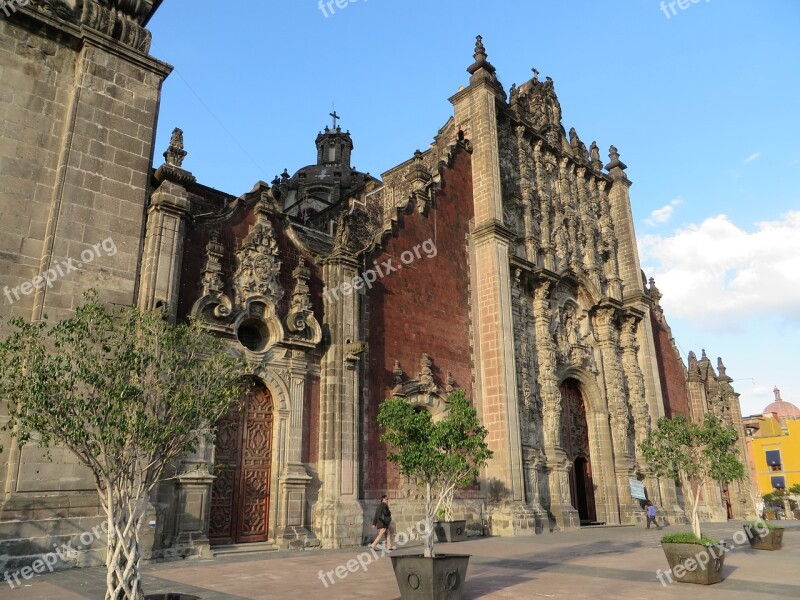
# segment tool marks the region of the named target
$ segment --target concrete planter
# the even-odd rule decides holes
[[[692,583],[706,585],[722,582],[722,576],[725,550],[718,545],[712,546],[696,543],[670,543],[662,542],[662,548],[665,554],[675,581],[683,583]]]
[[[765,534],[762,535],[760,532],[751,526],[744,526],[751,548],[757,550],[767,550],[772,551],[782,549],[783,528],[771,529]]]
[[[442,521],[435,522],[435,531],[438,542],[458,542],[467,540],[466,525],[466,520],[461,520],[452,522]]]
[[[439,555],[433,558],[427,558],[421,555],[396,556],[391,556],[392,564],[400,591],[403,600],[461,600],[470,555]]]

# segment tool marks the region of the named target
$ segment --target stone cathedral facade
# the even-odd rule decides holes
[[[458,493],[456,511],[476,534],[531,535],[597,523],[643,522],[642,504],[630,495],[630,479],[643,481],[649,497],[672,522],[685,518],[681,486],[655,477],[636,449],[659,417],[683,414],[697,420],[710,410],[741,431],[738,398],[720,360],[715,371],[705,353],[683,364],[671,337],[655,283],[646,279],[639,265],[625,163],[612,145],[605,162],[596,143],[584,144],[574,129],[566,133],[552,79],[539,77],[505,90],[478,37],[467,83],[450,100],[453,112],[428,148],[377,178],[351,167],[352,137],[334,121],[318,135],[308,165],[258,184],[241,196],[204,187],[184,165],[194,132],[175,131],[162,161],[153,146],[160,89],[172,67],[150,56],[147,23],[160,1],[35,0],[0,21],[0,203],[2,207],[0,269],[6,292],[1,315],[60,318],[70,313],[87,288],[97,288],[103,299],[162,310],[173,323],[194,318],[248,359],[256,385],[241,412],[230,413],[216,443],[174,465],[174,476],[154,493],[148,552],[180,547],[197,554],[219,545],[263,543],[281,548],[359,546],[370,536],[369,517],[383,492],[390,494],[397,526],[404,528],[423,516],[419,490],[387,462],[375,420],[382,400],[398,396],[436,415],[446,411],[445,396],[456,387],[466,390],[488,430],[494,457],[476,484]],[[58,540],[92,528],[100,515],[90,474],[66,451],[54,451],[52,462],[33,446],[17,450],[3,431],[0,465],[0,558],[22,562]],[[706,518],[744,517],[753,511],[748,482],[706,490]],[[113,247],[44,286],[35,277],[96,249]],[[86,548],[74,562],[88,565],[102,556]]]

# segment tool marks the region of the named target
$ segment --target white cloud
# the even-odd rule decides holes
[[[684,319],[704,328],[729,328],[744,319],[761,316],[778,316],[800,324],[800,211],[792,211],[782,215],[781,220],[756,223],[756,232],[747,232],[736,225],[724,214],[706,219],[703,223],[678,230],[671,236],[652,235],[642,236],[639,246],[643,262],[654,265],[651,272],[664,296],[662,303],[667,315]]]
[[[649,218],[645,219],[645,224],[652,227],[656,226],[658,224],[666,224],[671,218],[675,207],[683,203],[683,197],[678,197],[670,202],[669,204],[661,208],[652,211]]]
[[[747,157],[743,162],[744,164],[750,163],[756,160],[760,157],[760,153],[756,152]]]

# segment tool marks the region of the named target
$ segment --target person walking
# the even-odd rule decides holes
[[[656,521],[656,511],[655,507],[650,500],[647,500],[646,503],[647,528],[650,529],[651,522],[660,530],[661,528]]]
[[[378,529],[378,533],[370,548],[374,550],[385,534],[386,540],[386,548],[388,552],[393,551],[390,527],[391,525],[391,512],[388,503],[388,496],[384,494],[381,498],[381,502],[376,509],[375,515],[372,521],[372,527]]]

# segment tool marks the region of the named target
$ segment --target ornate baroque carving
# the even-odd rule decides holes
[[[256,222],[242,242],[240,249],[236,252],[237,268],[233,278],[234,300],[238,306],[243,306],[248,298],[259,296],[267,298],[276,306],[283,295],[283,290],[279,280],[280,267],[279,252],[273,229],[268,217],[268,210],[264,199],[260,198],[256,206]]]

